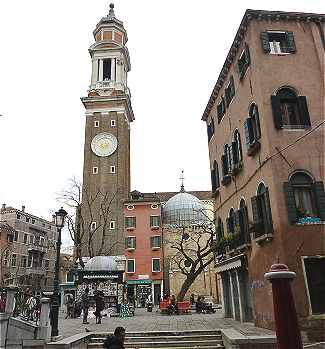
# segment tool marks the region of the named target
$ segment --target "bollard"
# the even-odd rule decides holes
[[[47,342],[50,341],[51,337],[51,330],[49,314],[50,312],[50,300],[51,299],[43,297],[45,298],[41,298],[41,303],[40,322],[39,339],[43,339]]]
[[[16,293],[18,289],[17,287],[13,285],[9,285],[6,289],[7,292],[6,301],[5,313],[10,314],[12,314],[14,309],[15,304],[14,299]]]
[[[284,264],[273,264],[271,267],[269,272],[264,275],[265,278],[271,282],[272,286],[274,312],[277,340],[277,349],[303,349],[302,341],[298,323],[298,320],[293,297],[290,282],[295,278],[296,274],[293,272],[289,271],[288,267]]]

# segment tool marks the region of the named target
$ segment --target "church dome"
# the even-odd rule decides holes
[[[119,270],[118,268],[118,264],[115,257],[111,256],[95,256],[88,260],[88,261],[85,265],[84,271],[95,271],[97,272],[100,271],[115,271]]]
[[[171,225],[175,225],[179,227],[201,224],[207,222],[207,218],[204,212],[205,210],[203,203],[199,199],[193,195],[185,192],[186,191],[182,191],[175,195],[166,202],[162,209],[163,224]]]

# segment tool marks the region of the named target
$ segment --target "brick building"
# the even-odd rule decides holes
[[[29,287],[34,290],[47,289],[51,289],[53,284],[55,260],[56,256],[55,248],[57,237],[57,229],[53,221],[48,221],[26,212],[24,205],[20,210],[3,204],[0,213],[0,221],[7,224],[12,230],[9,235],[10,247],[5,252],[2,261],[1,267],[5,284],[15,284],[21,286]]]
[[[325,329],[325,237],[324,150],[324,28],[325,16],[317,14],[246,10],[202,118],[207,123],[212,185],[215,201],[220,247],[216,257],[216,267],[222,282],[225,315],[243,321],[252,320],[260,327],[274,328],[274,323],[271,286],[264,278],[264,274],[277,260],[286,264],[298,275],[291,284],[302,329],[310,339],[324,339]]]

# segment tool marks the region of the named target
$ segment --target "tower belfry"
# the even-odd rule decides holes
[[[83,193],[81,215],[83,225],[81,233],[82,237],[83,255],[113,255],[122,254],[124,249],[123,226],[123,201],[127,199],[130,188],[130,124],[134,119],[129,90],[127,83],[127,75],[131,68],[128,50],[126,46],[127,40],[127,33],[121,21],[115,17],[114,4],[110,4],[109,14],[99,21],[93,33],[95,41],[89,48],[92,66],[91,80],[87,96],[81,98],[86,113],[83,178]]]

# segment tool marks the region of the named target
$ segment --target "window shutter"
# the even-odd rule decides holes
[[[233,143],[232,141],[232,148],[231,146],[233,161],[233,165],[238,164],[239,160],[239,157],[238,144],[235,140]]]
[[[236,211],[235,212],[235,213],[233,217],[234,217],[234,232],[237,233],[241,234],[242,233],[241,229],[240,218],[240,211],[238,210]]]
[[[283,188],[284,192],[285,200],[287,208],[288,216],[289,223],[292,224],[296,223],[298,218],[297,213],[297,211],[295,199],[293,187],[289,182],[284,182],[283,184]]]
[[[265,199],[266,213],[266,222],[267,233],[273,233],[273,224],[271,208],[269,196],[269,192],[268,188],[265,188],[264,199]]]
[[[227,149],[227,159],[228,159],[227,163],[228,167],[228,174],[230,174],[232,170],[234,162],[233,159],[233,154],[232,145],[229,145]]]
[[[151,248],[154,246],[153,241],[154,237],[150,237],[150,244]]]
[[[258,140],[261,138],[261,131],[260,126],[259,113],[258,108],[259,107],[255,106],[255,109],[253,117],[255,124],[256,128],[255,126],[256,132],[255,139]]]
[[[136,248],[136,237],[132,238],[133,240],[134,246],[132,247]]]
[[[211,171],[211,181],[212,191],[213,193],[216,189],[217,188],[216,183],[216,170],[214,169],[212,170]]]
[[[222,165],[222,171],[223,177],[227,175],[228,173],[228,169],[227,158],[225,154],[224,153],[221,157]]]
[[[128,238],[125,238],[125,247],[127,250],[128,246]]]
[[[270,46],[269,42],[268,33],[266,32],[261,32],[260,36],[261,38],[261,42],[263,51],[266,53],[270,53]]]
[[[289,31],[290,32],[286,32],[287,46],[287,51],[285,52],[292,53],[296,52],[296,47],[295,43],[294,36],[293,32]]]
[[[259,201],[258,203],[259,198],[256,196],[255,196],[251,198],[252,210],[253,216],[253,220],[254,224],[258,224],[261,223],[262,219],[260,216],[259,211]]]
[[[271,102],[273,114],[275,128],[277,129],[281,129],[283,125],[282,120],[282,116],[280,104],[280,98],[276,96],[272,95],[271,98]]]
[[[227,235],[231,234],[231,224],[230,219],[228,216],[226,219],[227,234]]]
[[[314,191],[316,204],[318,211],[319,218],[323,221],[325,221],[325,197],[324,186],[323,182],[319,181],[320,182],[315,182],[313,185],[313,189]]]
[[[245,56],[246,66],[247,68],[250,64],[250,56],[249,45],[248,47],[247,43],[245,43]]]
[[[254,142],[254,135],[252,125],[252,120],[253,119],[249,118],[245,120],[244,125],[245,136],[247,149],[249,149],[250,145]]]
[[[217,190],[220,186],[220,184],[219,173],[218,164],[216,164],[215,172],[216,188]]]
[[[301,119],[302,125],[304,125],[310,127],[311,125],[309,113],[308,111],[307,100],[305,96],[299,96],[298,99],[299,111]]]

